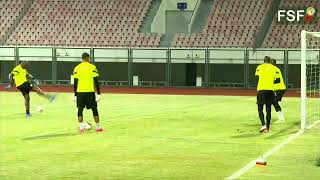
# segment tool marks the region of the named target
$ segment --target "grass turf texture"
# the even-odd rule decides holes
[[[268,167],[256,167],[240,178],[241,179],[254,179],[257,177],[262,180],[279,179],[283,179],[306,180],[304,179],[313,180],[318,180],[320,177],[320,155],[319,151],[320,143],[319,139],[320,133],[320,127],[315,127],[314,129],[310,130],[304,134],[296,140],[289,144],[279,151],[273,155],[268,159]]]
[[[90,132],[82,134],[77,133],[78,124],[76,118],[76,110],[71,94],[59,94],[57,101],[51,105],[35,94],[31,94],[31,108],[33,116],[30,120],[24,118],[23,97],[18,93],[7,93],[1,92],[0,100],[0,179],[146,179],[222,179],[230,175],[267,150],[276,145],[299,129],[300,115],[300,104],[298,98],[285,98],[283,105],[285,112],[286,124],[272,124],[270,134],[259,134],[260,123],[258,117],[254,97],[191,96],[103,94],[103,98],[99,105],[102,126],[107,132],[100,133]],[[282,158],[289,161],[298,152],[301,156],[299,163],[305,169],[300,175],[308,172],[309,168],[315,168],[316,158],[311,164],[312,158],[304,159],[304,151],[316,152],[311,148],[304,149],[302,145],[305,141],[301,140],[295,144],[303,149],[291,148],[285,149],[276,156],[270,158],[275,164],[268,162],[268,166],[261,170],[254,170],[244,177],[268,177],[269,166],[274,167],[272,177],[278,179],[296,177],[297,173],[292,176],[292,172],[285,170],[289,167],[295,168],[298,164],[283,164]],[[91,111],[84,111],[85,121],[93,122]],[[36,106],[40,104],[44,105],[44,113],[35,112]],[[315,141],[311,131],[309,135],[309,141]],[[277,115],[273,113],[273,120]]]

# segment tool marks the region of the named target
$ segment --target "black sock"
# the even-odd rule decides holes
[[[30,114],[30,111],[28,110],[26,110],[26,114]]]
[[[77,116],[79,117],[83,117],[83,109],[85,108],[79,107],[78,106],[78,111]]]
[[[94,116],[99,116],[99,114],[97,108],[98,107],[96,107],[92,108],[93,117]]]
[[[258,103],[258,110],[259,116],[261,123],[262,126],[266,125],[265,124],[264,116],[263,109],[263,105],[259,105]]]
[[[267,116],[266,114],[267,125],[266,125],[268,129],[269,129],[271,121],[271,105],[266,105],[266,112]]]

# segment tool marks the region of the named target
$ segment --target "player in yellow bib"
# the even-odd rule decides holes
[[[100,93],[100,88],[98,78],[99,74],[95,65],[91,64],[89,61],[89,54],[87,53],[83,53],[82,56],[82,63],[81,63],[75,67],[73,72],[74,84],[74,93],[77,104],[78,112],[78,119],[80,126],[79,132],[84,132],[85,128],[83,122],[83,108],[92,109],[93,116],[96,123],[96,132],[98,132],[103,131],[99,121],[99,115],[97,107],[97,100],[98,102],[101,98]],[[97,91],[97,95],[95,95],[95,90]]]
[[[281,123],[284,121],[284,116],[280,104],[279,106],[279,101],[281,101],[286,91],[286,85],[285,85],[281,71],[277,66],[276,68],[276,61],[275,59],[271,59],[271,64],[274,65],[279,75],[279,77],[274,83],[275,98],[274,101],[273,105],[277,113],[278,117],[278,122]]]
[[[264,133],[269,132],[270,125],[271,119],[271,107],[274,101],[274,82],[278,77],[279,76],[275,67],[271,64],[270,63],[270,57],[266,56],[264,59],[264,63],[258,66],[255,74],[258,78],[257,94],[257,98],[258,112],[262,127],[261,126],[260,132]],[[266,124],[264,118],[263,107],[265,104],[266,106]]]
[[[19,65],[15,67],[9,75],[10,83],[9,88],[15,84],[15,85],[20,91],[24,97],[25,100],[26,118],[30,118],[31,117],[30,108],[30,94],[29,96],[30,91],[34,91],[35,92],[39,95],[46,98],[47,99],[51,102],[55,99],[55,95],[50,95],[45,93],[38,87],[39,83],[39,81],[34,78],[27,70],[29,66],[29,64],[27,61],[23,62]]]

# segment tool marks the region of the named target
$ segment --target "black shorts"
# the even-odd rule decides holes
[[[94,92],[78,92],[77,95],[77,107],[80,108],[84,108],[91,109],[98,106],[97,105],[95,94]]]
[[[276,102],[281,101],[283,96],[284,96],[284,95],[286,91],[287,90],[278,90],[274,92],[276,93],[275,100]]]
[[[26,82],[21,85],[17,87],[21,92],[24,96],[25,95],[29,94],[29,93],[32,89],[33,88],[33,84],[29,83],[30,82]]]
[[[273,104],[274,100],[274,96],[275,96],[273,91],[271,90],[261,90],[257,92],[257,104],[262,105],[267,104],[265,105],[269,105]]]

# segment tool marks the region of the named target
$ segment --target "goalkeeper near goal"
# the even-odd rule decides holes
[[[30,75],[27,69],[28,69],[30,65],[28,61],[24,61],[14,68],[10,74],[9,75],[10,84],[6,87],[6,89],[10,89],[14,84],[20,91],[24,97],[25,100],[26,118],[30,118],[32,117],[30,111],[30,94],[29,96],[30,91],[34,91],[35,92],[39,95],[47,99],[51,102],[55,100],[56,95],[50,95],[44,92],[38,87],[39,83],[39,80],[35,79],[31,74]]]
[[[100,124],[99,119],[99,115],[97,107],[97,101],[101,100],[100,92],[100,88],[98,78],[99,74],[95,65],[94,65],[89,62],[90,58],[88,53],[82,53],[82,62],[74,68],[73,74],[74,82],[74,96],[77,104],[78,112],[77,114],[80,127],[79,130],[80,133],[85,132],[85,127],[83,121],[83,112],[84,108],[92,109],[93,116],[96,123],[96,132],[100,132],[103,131]],[[97,92],[97,97],[95,94],[95,87]]]
[[[279,75],[276,68],[269,62],[271,62],[270,57],[266,56],[265,55],[264,62],[264,63],[258,66],[256,70],[255,74],[258,78],[257,93],[257,100],[258,112],[262,127],[261,128],[259,132],[261,133],[265,133],[269,132],[271,119],[271,107],[274,101],[274,81],[278,79]],[[263,106],[266,105],[266,121],[268,122],[265,122],[264,112],[263,111]]]
[[[280,104],[279,106],[279,101],[281,101],[286,91],[286,88],[281,71],[276,65],[276,61],[275,59],[271,59],[271,64],[275,66],[279,75],[279,77],[274,83],[275,98],[274,99],[273,105],[276,111],[278,116],[278,121],[276,122],[280,123],[284,122],[284,116]]]

